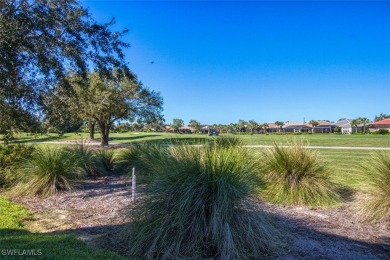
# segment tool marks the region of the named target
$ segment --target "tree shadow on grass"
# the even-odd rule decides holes
[[[198,144],[204,142],[208,142],[211,140],[206,137],[168,137],[170,138],[164,137],[160,138],[150,139],[150,137],[160,137],[163,135],[148,135],[146,136],[131,136],[115,137],[111,140],[114,141],[118,141],[123,144],[139,145],[144,144],[194,144]]]

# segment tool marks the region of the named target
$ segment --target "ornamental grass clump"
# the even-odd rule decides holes
[[[182,145],[175,145],[166,147],[156,147],[143,157],[148,163],[148,169],[154,172],[154,179],[147,187],[131,215],[133,220],[128,229],[129,249],[130,256],[142,259],[182,259],[186,258],[197,259],[258,259],[272,255],[277,247],[282,244],[279,234],[273,226],[269,217],[259,209],[254,209],[251,195],[258,179],[256,162],[249,152],[241,147],[196,146]]]
[[[362,187],[362,192],[358,197],[356,205],[358,208],[359,216],[365,221],[384,224],[386,227],[390,227],[390,152],[384,152],[372,153],[370,159],[360,165],[361,175],[364,175],[366,181]]]
[[[67,150],[71,153],[75,155],[80,163],[80,167],[84,170],[88,177],[89,176],[99,176],[104,171],[102,168],[103,166],[98,157],[96,153],[93,152],[88,143],[88,140],[83,139],[79,141],[74,145],[67,147]]]
[[[222,135],[220,136],[215,138],[214,141],[214,145],[218,146],[219,147],[233,147],[242,146],[242,140],[239,138],[233,135]]]
[[[303,143],[294,140],[286,146],[280,146],[276,144],[271,148],[261,153],[262,173],[267,187],[260,192],[263,198],[272,202],[287,205],[331,206],[341,201],[341,196],[339,192],[340,188],[337,184],[333,183],[330,179],[329,170],[318,160],[317,153],[312,150],[304,148]]]
[[[110,171],[114,169],[115,161],[115,151],[111,149],[102,149],[97,151],[97,157],[99,158],[100,162],[103,166],[106,171]]]
[[[70,191],[77,187],[78,182],[82,179],[85,173],[80,167],[80,159],[77,154],[65,149],[44,146],[37,148],[29,159],[24,162],[16,173],[17,177],[13,186],[10,191],[11,194],[24,196],[29,195],[43,196],[44,197],[52,195],[61,191]]]

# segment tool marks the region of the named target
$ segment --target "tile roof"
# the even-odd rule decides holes
[[[390,125],[390,118],[386,118],[386,119],[375,122],[370,125],[377,125],[375,126],[384,125]]]

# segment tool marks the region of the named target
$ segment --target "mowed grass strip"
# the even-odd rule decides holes
[[[88,247],[84,242],[69,235],[38,234],[30,232],[23,228],[23,221],[31,217],[31,215],[26,208],[16,203],[10,201],[4,197],[0,195],[0,259],[31,259],[31,258],[46,259],[124,259],[122,257],[112,252],[105,250],[98,250]]]
[[[292,137],[299,140],[303,139],[306,145],[316,146],[369,147],[390,147],[390,135],[346,135],[324,134],[281,135],[275,134],[257,134],[249,135],[237,135],[242,141],[244,145],[272,145],[276,143],[280,145],[286,144],[291,141]],[[145,142],[170,141],[175,140],[181,142],[192,143],[204,140],[212,140],[219,137],[210,137],[205,134],[180,134],[157,132],[143,133],[145,132],[127,132],[123,133],[110,133],[111,144],[127,144]],[[60,138],[58,134],[40,135],[33,136],[23,133],[15,136],[18,143],[33,143],[63,141],[86,139],[89,139],[89,133],[81,133],[77,134],[73,133],[66,133]],[[99,140],[101,134],[97,133],[95,135],[96,140]],[[231,135],[232,134],[223,134],[220,136]]]
[[[272,145],[275,143],[282,145],[288,144],[291,141],[292,137],[297,140],[304,140],[305,145],[318,146],[331,146],[354,147],[390,147],[390,135],[346,135],[324,134],[313,134],[291,135],[285,135],[271,134],[267,135],[263,134],[256,134],[252,135],[241,135],[242,140],[245,145]]]
[[[374,151],[366,150],[345,150],[323,149],[318,149],[319,159],[323,161],[327,164],[331,171],[331,177],[333,181],[342,185],[358,190],[360,190],[362,186],[366,180],[360,173],[359,175],[360,170],[359,165],[363,163],[370,158],[370,154]]]

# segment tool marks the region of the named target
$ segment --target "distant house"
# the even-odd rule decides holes
[[[174,129],[170,126],[166,125],[163,127],[163,131],[168,132],[174,132]]]
[[[336,128],[336,125],[337,124],[326,121],[322,121],[320,120],[316,122],[320,123],[313,129],[314,131],[314,133],[333,133],[335,128]]]
[[[183,126],[178,129],[180,134],[190,134],[196,131],[194,128],[187,126]]]
[[[303,133],[311,132],[312,128],[313,127],[309,124],[300,122],[286,122],[284,126],[283,127],[283,132]]]
[[[369,124],[369,127],[371,131],[375,131],[381,129],[386,129],[390,130],[390,118],[388,118],[386,119]]]
[[[361,124],[357,125],[357,127],[352,125],[352,119],[344,119],[335,123],[335,125],[341,128],[341,133],[344,134],[349,134],[353,132],[359,132],[363,131],[363,125]]]
[[[277,132],[278,132],[279,128],[275,123],[267,123],[268,127],[266,128],[266,132],[270,133]]]

